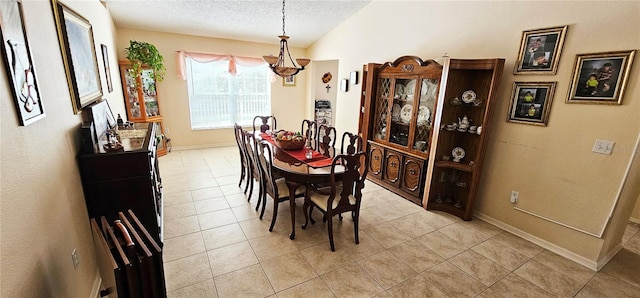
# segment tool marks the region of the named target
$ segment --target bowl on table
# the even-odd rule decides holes
[[[287,150],[297,150],[301,149],[305,146],[306,142],[306,137],[298,134],[294,134],[289,132],[282,133],[278,133],[275,139],[277,145],[280,149]]]

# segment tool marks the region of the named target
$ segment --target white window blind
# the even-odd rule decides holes
[[[223,60],[201,63],[187,57],[186,67],[189,101],[191,128],[195,130],[205,129],[230,128],[235,123],[245,126],[251,126],[253,119],[256,115],[271,115],[271,109],[270,70],[264,65],[250,67],[238,65],[236,77],[228,73],[229,60]]]

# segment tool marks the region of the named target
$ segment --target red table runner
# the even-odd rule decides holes
[[[291,157],[312,167],[317,168],[329,166],[332,164],[333,159],[325,156],[315,150],[311,150],[312,154],[312,158],[306,158],[306,148],[302,148],[298,150],[281,150]],[[265,133],[260,134],[261,139],[267,141],[277,147],[277,144],[273,138],[269,135]]]

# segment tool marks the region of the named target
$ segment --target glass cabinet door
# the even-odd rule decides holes
[[[439,79],[422,78],[419,90],[419,96],[418,109],[416,119],[416,130],[414,136],[414,140],[413,149],[420,152],[428,152],[430,147],[429,140],[430,132],[432,129],[432,124],[435,111],[435,104],[437,99],[438,87],[440,83]]]
[[[409,144],[410,131],[411,123],[413,122],[415,90],[416,90],[416,79],[411,78],[409,79],[399,78],[395,80],[395,84],[393,87],[393,102],[391,119],[389,131],[389,141],[390,143],[405,147]]]
[[[136,118],[141,118],[141,110],[139,105],[138,92],[136,78],[132,74],[131,68],[125,66],[122,70],[121,74],[124,78],[125,84],[125,93],[127,109],[128,109],[129,119]]]
[[[143,69],[141,75],[142,92],[144,100],[145,110],[147,117],[160,116],[158,105],[158,101],[156,89],[156,83],[155,76],[153,70],[149,69]]]
[[[373,131],[373,140],[380,142],[386,141],[387,137],[387,113],[390,101],[390,84],[391,80],[388,78],[379,78],[375,95],[375,105],[373,108],[374,112]]]

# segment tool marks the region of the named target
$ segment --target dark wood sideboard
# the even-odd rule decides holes
[[[157,242],[163,244],[163,224],[162,187],[157,155],[156,132],[159,128],[156,122],[148,123],[135,123],[132,129],[125,129],[118,132],[120,143],[124,146],[120,151],[106,152],[103,146],[107,141],[103,135],[92,153],[82,153],[78,155],[78,161],[89,218],[99,218],[103,216],[110,218],[117,218],[119,212],[123,212],[130,209],[138,216],[144,226]]]

